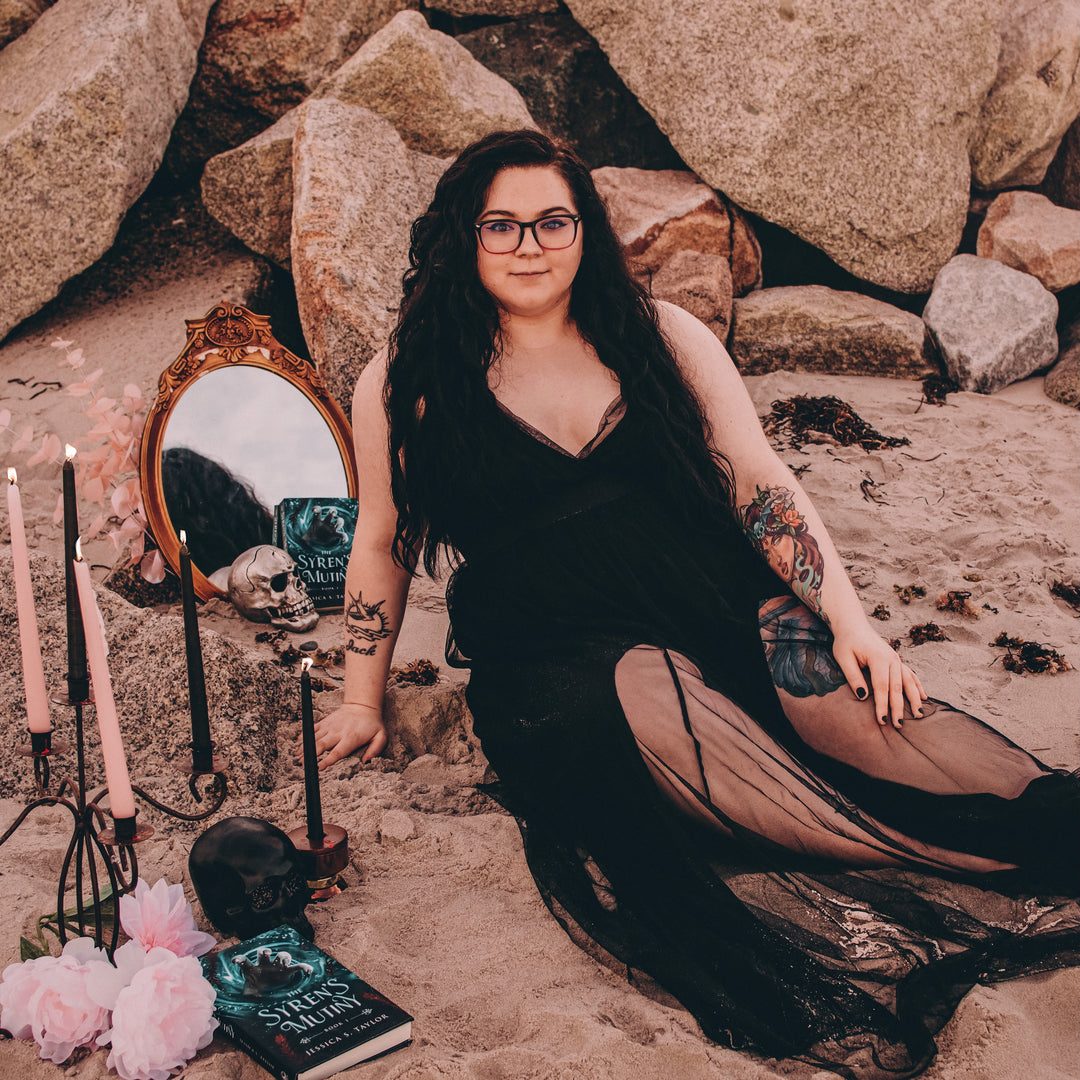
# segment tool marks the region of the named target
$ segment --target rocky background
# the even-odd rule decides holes
[[[384,342],[395,316],[410,221],[424,208],[446,161],[479,135],[501,128],[533,124],[569,140],[593,169],[629,251],[656,296],[683,304],[710,325],[748,375],[783,369],[916,377],[945,373],[965,389],[987,392],[1053,366],[1046,391],[1061,402],[1080,404],[1078,365],[1080,257],[1080,33],[1072,0],[910,0],[892,5],[852,0],[840,9],[824,0],[676,0],[663,4],[588,0],[148,0],[0,0],[0,192],[6,212],[0,247],[0,337],[34,315],[109,250],[132,207],[153,219],[206,211],[258,256],[264,271],[259,300],[346,404],[359,369]]]
[[[1076,767],[1080,648],[1080,490],[1077,485],[1080,228],[1078,26],[1073,1],[867,0],[671,0],[667,3],[509,0],[0,0],[0,443],[22,486],[47,686],[62,686],[65,658],[58,461],[41,434],[96,446],[103,437],[75,389],[95,367],[109,396],[130,383],[146,395],[184,345],[184,322],[227,300],[267,313],[284,344],[317,362],[341,402],[393,323],[409,225],[450,157],[482,132],[533,123],[572,142],[595,173],[631,257],[655,295],[687,306],[729,344],[759,413],[799,394],[838,394],[871,424],[911,445],[869,452],[824,435],[779,447],[824,515],[863,602],[933,693],[984,717],[1053,766]],[[394,676],[387,698],[389,753],[366,765],[349,758],[322,774],[323,812],[351,836],[346,893],[308,910],[321,944],[417,1016],[413,1046],[355,1070],[371,1080],[716,1080],[816,1080],[816,1069],[715,1047],[673,1000],[647,996],[574,946],[547,912],[530,878],[515,824],[477,786],[490,775],[464,706],[461,672],[442,670],[433,686]],[[303,821],[304,784],[297,748],[297,645],[315,646],[318,715],[340,703],[342,615],[326,612],[306,640],[265,640],[223,600],[199,608],[213,735],[228,766],[229,798],[215,817],[252,813],[289,830]],[[167,584],[151,595],[102,536],[87,546],[110,646],[110,663],[133,779],[156,797],[187,811],[188,706],[179,605]],[[1072,1080],[1077,1075],[1078,973],[1075,969],[974,989],[939,1037],[941,1051],[926,1080]],[[0,852],[0,969],[55,904],[71,821],[56,808],[33,811]],[[25,757],[25,713],[5,516],[0,522],[0,830],[16,820],[33,788]],[[439,582],[415,581],[394,664],[440,663],[447,618]],[[185,882],[187,850],[202,824],[188,825],[140,804],[155,833],[138,851],[142,877]],[[266,1073],[220,1038],[186,1069],[190,1080],[258,1080]],[[1008,666],[998,634],[1058,649],[1072,669],[1033,675]],[[0,1046],[0,1080],[56,1080],[32,1044]],[[950,375],[963,387],[939,407],[924,402],[915,378]],[[82,1080],[111,1076],[103,1050],[70,1062],[64,1075]],[[101,782],[94,720],[85,733],[91,786]],[[76,372],[49,344],[61,337],[85,356]],[[91,518],[109,503],[81,492],[80,512]],[[53,707],[58,735],[71,738],[70,712]],[[970,596],[972,611],[948,606],[952,594]],[[943,639],[917,644],[932,623]]]

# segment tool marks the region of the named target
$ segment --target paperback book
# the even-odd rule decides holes
[[[344,601],[345,575],[358,513],[357,499],[345,497],[322,498],[286,498],[275,507],[272,543],[287,552],[295,561],[298,574],[303,581],[316,609],[342,608]]]
[[[215,1013],[223,1033],[280,1080],[318,1080],[398,1047],[411,1040],[412,1017],[291,927],[281,926],[202,959],[207,978],[216,991]]]

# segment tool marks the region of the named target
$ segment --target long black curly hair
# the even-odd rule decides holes
[[[442,549],[454,556],[445,507],[461,479],[479,476],[494,455],[485,424],[478,422],[491,397],[486,375],[502,346],[498,306],[479,280],[476,238],[474,227],[496,174],[509,167],[554,167],[572,191],[583,237],[582,258],[572,286],[569,314],[582,338],[618,378],[627,409],[643,416],[655,453],[668,469],[672,485],[693,505],[731,509],[734,489],[730,463],[710,448],[708,422],[658,325],[654,304],[631,274],[589,170],[570,148],[540,132],[526,129],[489,134],[466,148],[441,177],[428,210],[414,222],[399,319],[391,337],[384,399],[388,414],[392,496],[398,513],[394,560],[407,569],[422,555],[427,573],[435,575]]]

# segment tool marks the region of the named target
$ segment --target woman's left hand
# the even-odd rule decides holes
[[[834,632],[833,655],[851,688],[860,699],[866,699],[868,692],[867,673],[878,723],[884,725],[888,719],[896,729],[902,726],[906,701],[915,717],[922,716],[922,703],[927,696],[918,677],[912,669],[902,662],[899,656],[869,624]]]

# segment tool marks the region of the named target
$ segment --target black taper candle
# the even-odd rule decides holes
[[[83,702],[89,698],[89,681],[87,666],[84,631],[73,563],[76,556],[75,544],[78,539],[78,519],[73,458],[75,451],[70,445],[62,471],[63,496],[68,664],[67,682],[69,699],[73,702]]]
[[[213,767],[213,746],[211,738],[200,639],[193,584],[190,553],[186,543],[186,535],[181,531],[180,538],[179,561],[189,693],[192,739],[192,763],[194,771],[211,772]]]
[[[317,754],[316,750],[312,700],[312,691],[309,670],[312,661],[306,657],[302,662],[301,685],[302,730],[305,782],[305,797],[307,828],[307,838],[312,847],[320,847],[323,843],[325,835],[322,816]]]

